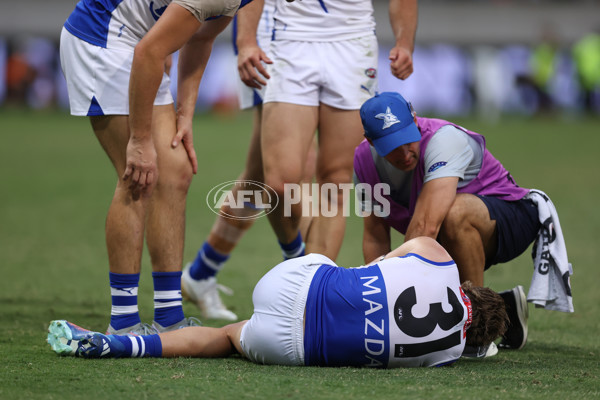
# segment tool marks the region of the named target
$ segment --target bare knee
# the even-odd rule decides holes
[[[326,189],[326,193],[333,195],[333,194],[337,195],[337,201],[338,203],[342,202],[344,196],[349,189],[352,181],[352,168],[344,168],[340,167],[340,168],[325,170],[317,170],[317,180],[321,186],[321,190]]]
[[[163,191],[167,190],[171,192],[171,194],[181,194],[186,195],[191,184],[193,176],[193,172],[191,163],[187,157],[179,157],[170,160],[161,166],[159,160],[159,173],[157,186],[157,190]]]
[[[301,174],[300,172],[289,172],[285,174],[275,172],[270,174],[265,175],[265,183],[268,189],[272,191],[281,199],[291,194],[290,192],[298,189],[298,185],[300,184]]]
[[[440,235],[445,238],[456,239],[460,238],[460,233],[475,226],[474,220],[476,219],[478,215],[473,200],[479,200],[476,196],[469,194],[458,194],[455,200],[444,219],[440,228]]]

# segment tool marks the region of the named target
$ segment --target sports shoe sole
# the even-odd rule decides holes
[[[515,300],[515,306],[520,326],[522,327],[523,333],[523,339],[521,343],[517,347],[511,346],[507,346],[500,342],[499,346],[500,348],[518,350],[522,349],[525,345],[527,341],[528,334],[528,330],[527,321],[529,316],[527,299],[522,286],[518,284],[518,286],[512,289],[512,293]]]
[[[518,291],[518,295],[516,296],[517,304],[517,312],[521,326],[523,327],[523,340],[521,344],[517,349],[522,349],[525,345],[527,341],[528,333],[528,328],[527,323],[529,315],[528,310],[528,306],[527,299],[523,287],[519,285],[514,290]]]
[[[63,356],[67,356],[76,355],[77,347],[78,349],[79,340],[83,338],[74,338],[72,329],[69,327],[69,323],[65,320],[56,320],[51,322],[48,329],[48,336],[47,341],[56,353]]]
[[[476,347],[470,346],[466,346],[462,355],[462,358],[473,359],[481,359],[490,357],[494,356],[498,353],[498,349],[495,343],[491,342],[488,346],[482,346]]]

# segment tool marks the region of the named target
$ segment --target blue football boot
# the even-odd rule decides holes
[[[122,356],[125,351],[125,346],[117,340],[113,340],[108,336],[100,333],[87,330],[65,320],[55,320],[50,323],[48,336],[47,340],[53,350],[59,355],[72,356],[80,356],[86,358],[94,358],[109,357],[116,358]]]

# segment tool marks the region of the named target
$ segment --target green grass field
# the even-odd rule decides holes
[[[486,135],[489,147],[522,186],[540,188],[551,197],[558,210],[574,272],[572,284],[576,313],[567,314],[530,308],[529,341],[523,351],[504,351],[483,362],[466,360],[442,369],[372,370],[348,368],[301,368],[257,366],[236,356],[228,359],[156,359],[88,360],[57,357],[45,342],[47,324],[54,319],[66,319],[93,330],[105,330],[111,306],[103,228],[116,177],[108,160],[94,138],[88,120],[57,112],[34,112],[0,109],[0,399],[175,399],[186,398],[211,399],[245,398],[378,399],[406,398],[415,399],[521,399],[587,399],[600,398],[600,280],[599,260],[600,212],[597,205],[600,194],[600,119],[548,117],[544,119],[505,118],[498,126],[467,118],[455,121]],[[248,113],[223,116],[200,116],[196,119],[195,140],[200,169],[190,189],[187,218],[185,260],[192,260],[215,219],[204,199],[214,185],[236,178],[243,165],[251,121]],[[234,289],[235,295],[223,299],[242,319],[251,316],[251,291],[259,278],[280,260],[280,254],[267,221],[263,217],[244,238],[219,277],[220,282]],[[533,267],[528,251],[511,263],[495,266],[485,274],[486,285],[500,291],[521,284],[528,290]],[[361,247],[362,227],[359,218],[351,216],[338,265],[354,266],[362,262]],[[149,258],[145,253],[139,298],[142,319],[151,322],[153,315]],[[188,316],[199,315],[193,305],[185,302],[184,309]],[[219,326],[219,321],[205,321],[207,325]]]

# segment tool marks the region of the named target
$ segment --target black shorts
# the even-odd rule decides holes
[[[497,251],[494,259],[486,259],[485,269],[488,269],[491,265],[508,262],[522,254],[537,237],[541,225],[539,221],[537,207],[533,201],[527,199],[523,199],[516,201],[507,201],[494,197],[477,195],[484,203],[487,207],[490,215],[490,219],[496,221],[497,243]]]

